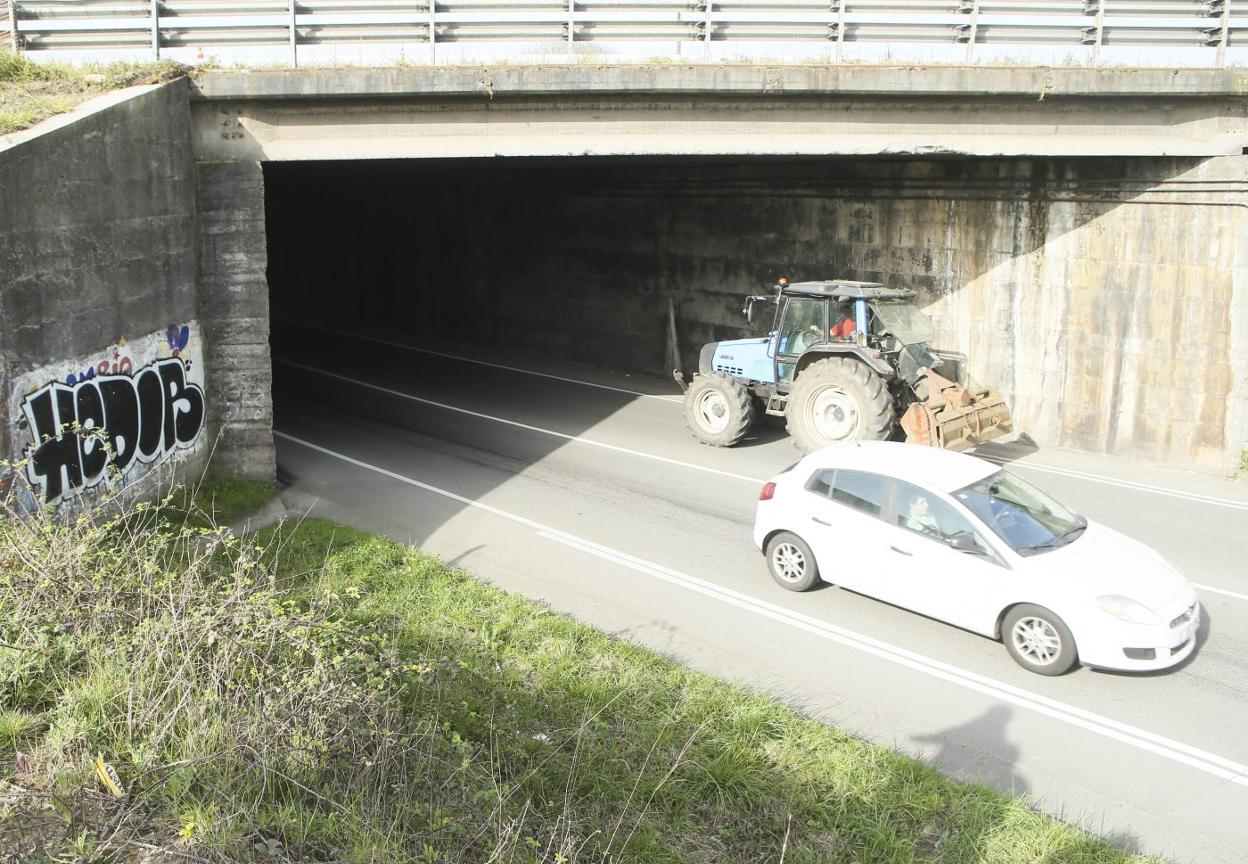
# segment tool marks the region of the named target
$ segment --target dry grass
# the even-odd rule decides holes
[[[70,110],[94,96],[124,87],[170,80],[185,73],[184,68],[172,63],[134,64],[121,63],[80,67],[62,63],[36,63],[5,49],[0,49],[0,135],[26,129],[47,118]]]

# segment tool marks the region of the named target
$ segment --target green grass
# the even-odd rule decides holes
[[[166,81],[185,73],[181,66],[167,62],[143,64],[117,63],[101,65],[77,66],[65,63],[36,63],[0,47],[0,134],[6,134],[27,128],[44,119],[70,110],[90,98],[121,87]]]
[[[944,779],[932,768],[803,717],[783,705],[700,675],[625,641],[610,638],[530,601],[489,588],[417,551],[343,526],[314,520],[267,529],[251,543],[225,538],[204,549],[204,533],[167,520],[130,518],[102,526],[0,521],[0,770],[0,859],[85,855],[104,861],[137,860],[137,848],[211,861],[500,862],[964,862],[978,864],[1141,861],[1033,811],[1024,800]],[[113,765],[129,795],[120,801],[105,795],[89,764],[97,754]]]
[[[204,481],[192,487],[179,487],[162,508],[162,515],[173,521],[184,521],[195,527],[211,527],[217,525],[229,525],[256,513],[278,494],[272,482],[233,478],[217,478]]]

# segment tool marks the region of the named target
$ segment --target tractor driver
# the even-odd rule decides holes
[[[829,329],[829,334],[832,339],[839,341],[852,341],[856,331],[856,323],[853,303],[840,303],[833,318],[838,319]]]

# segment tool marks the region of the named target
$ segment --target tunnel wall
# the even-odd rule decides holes
[[[214,349],[204,358],[214,397],[209,410],[211,425],[217,434],[212,470],[225,474],[272,480],[276,470],[272,426],[272,375],[269,346],[269,295],[266,278],[267,256],[266,245],[264,179],[260,164],[247,162],[207,163],[196,164],[200,308],[206,340]]]
[[[0,157],[0,381],[6,417],[0,429],[0,458],[28,461],[24,467],[36,502],[91,501],[115,470],[131,481],[150,475],[156,466],[175,463],[197,471],[206,461],[210,436],[204,428],[204,341],[197,314],[194,197],[186,81],[177,82],[93,105],[33,132],[11,137]],[[109,467],[100,442],[61,434],[63,426],[76,421],[85,427],[107,427],[113,451]]]
[[[387,168],[365,175],[341,165],[315,176],[279,172],[273,180],[293,198],[270,195],[271,231],[298,233],[313,262],[272,262],[275,315],[310,316],[376,333],[432,335],[458,345],[498,344],[658,375],[666,374],[668,303],[675,305],[683,366],[693,369],[701,343],[745,335],[741,306],[746,293],[766,292],[780,273],[793,279],[858,278],[914,289],[938,328],[938,347],[965,355],[973,378],[1000,389],[1014,408],[1018,427],[1040,443],[1219,471],[1234,467],[1247,437],[1244,415],[1248,359],[1243,157],[1222,158],[753,163],[483,160]],[[316,204],[362,216],[324,226],[301,189],[315,189]]]

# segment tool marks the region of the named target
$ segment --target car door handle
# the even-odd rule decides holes
[[[913,553],[904,550],[898,547],[894,546],[890,546],[891,550],[900,554],[904,555],[908,557],[913,557]]]
[[[826,526],[831,527],[831,522],[823,520],[817,517],[811,517],[813,522]]]

